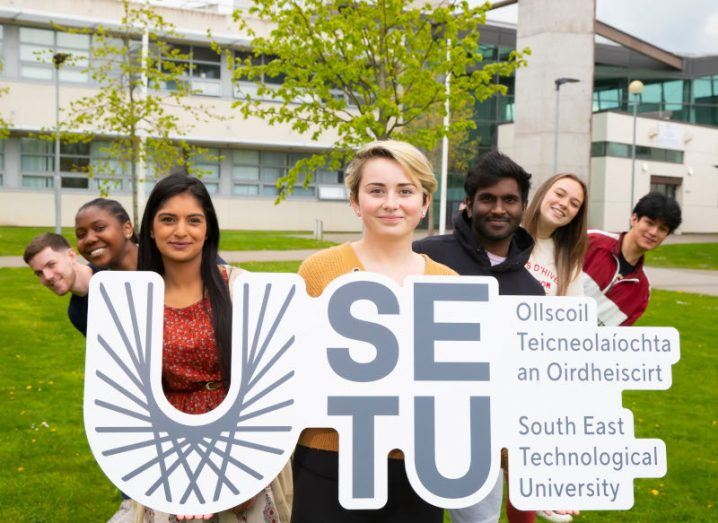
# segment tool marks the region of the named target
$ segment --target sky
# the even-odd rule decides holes
[[[704,55],[709,54],[718,55],[718,0],[596,0],[596,18],[601,21],[668,51],[680,54]],[[516,4],[489,12],[487,19],[516,23],[518,10]],[[477,0],[472,0],[471,3],[482,3]]]

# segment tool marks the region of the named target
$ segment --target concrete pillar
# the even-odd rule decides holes
[[[516,75],[515,99],[514,160],[534,175],[532,186],[536,187],[553,174],[556,102],[555,79],[566,77],[579,79],[579,83],[567,83],[560,87],[560,110],[557,172],[574,172],[583,179],[588,180],[590,168],[592,97],[594,62],[594,34],[595,0],[519,0],[517,40],[517,49],[530,48],[532,53],[528,58],[528,67],[519,69]]]

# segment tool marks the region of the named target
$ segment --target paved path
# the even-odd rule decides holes
[[[671,269],[667,268],[646,267],[652,288],[676,291],[680,291],[718,296],[718,271],[706,270]]]
[[[718,296],[718,271],[658,268],[648,267],[647,271],[653,288],[667,290],[680,291]],[[279,261],[302,260],[313,254],[316,250],[290,250],[276,251],[270,250],[266,251],[223,251],[219,253],[227,262],[238,263],[250,261]],[[27,267],[20,256],[0,256],[0,267]]]

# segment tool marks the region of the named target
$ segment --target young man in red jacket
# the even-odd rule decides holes
[[[600,231],[589,231],[589,246],[584,261],[584,294],[597,300],[599,324],[608,326],[631,325],[642,315],[648,304],[650,296],[650,285],[643,268],[645,253],[658,247],[681,223],[681,210],[677,200],[659,193],[653,192],[641,198],[633,209],[630,230],[620,235],[616,235]]]

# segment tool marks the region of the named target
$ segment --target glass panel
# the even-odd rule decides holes
[[[202,176],[203,180],[209,178],[219,178],[220,167],[216,164],[199,163],[194,165],[202,171]]]
[[[591,147],[591,157],[600,157],[605,156],[606,150],[606,142],[592,142]]]
[[[28,62],[51,63],[52,54],[48,48],[43,46],[30,45],[22,44],[20,47],[20,60]]]
[[[233,163],[253,164],[255,165],[259,164],[259,151],[253,150],[234,150],[232,154]]]
[[[54,169],[53,157],[37,156],[27,156],[23,155],[21,158],[21,170],[24,172],[52,172]]]
[[[269,183],[273,184],[285,174],[285,169],[280,168],[268,167],[263,167],[261,174],[262,181],[265,183]]]
[[[50,80],[53,78],[52,71],[49,67],[45,68],[44,67],[40,67],[22,66],[21,71],[22,77],[31,79],[35,79]]]
[[[23,43],[32,43],[48,45],[54,45],[54,31],[51,30],[22,27],[20,29],[20,41]]]
[[[90,46],[90,36],[86,34],[77,34],[62,32],[57,32],[57,45],[80,49],[88,49]]]
[[[90,164],[90,158],[61,156],[60,161],[60,170],[63,172],[86,172]]]
[[[297,162],[302,159],[308,158],[312,156],[311,154],[305,153],[290,153],[289,156],[289,165],[292,166]]]
[[[259,189],[258,185],[244,185],[234,184],[232,193],[235,195],[244,196],[255,196],[259,194]]]
[[[214,51],[210,48],[206,47],[200,47],[196,46],[192,48],[193,54],[193,61],[200,61],[220,63],[220,56]]]
[[[61,186],[64,188],[71,188],[84,189],[88,188],[88,178],[62,177],[62,181]]]
[[[204,184],[209,194],[217,194],[219,190],[219,184],[217,183],[212,183],[204,182]]]
[[[200,64],[195,64],[192,72],[192,76],[196,78],[207,79],[220,79],[220,66]]]
[[[319,184],[337,184],[341,183],[340,178],[340,172],[319,171],[315,176],[315,182]]]
[[[497,49],[495,46],[479,44],[479,52],[482,54],[484,61],[490,61],[496,59],[496,53]]]
[[[21,138],[21,153],[48,154],[52,154],[54,148],[54,144],[47,141],[29,138]]]
[[[631,157],[631,146],[628,144],[624,144],[612,142],[608,142],[606,145],[606,155],[610,156],[623,157]]]
[[[52,181],[52,177],[25,176],[22,176],[22,186],[30,188],[51,188],[53,185]]]
[[[283,166],[287,166],[287,154],[285,153],[269,151],[262,151],[261,160],[262,165]]]
[[[243,180],[259,180],[259,167],[245,166],[235,166],[232,170],[232,175],[234,179]]]
[[[302,186],[294,186],[294,189],[290,196],[291,197],[306,198],[310,197],[314,197],[315,193],[314,187],[305,188]]]
[[[61,154],[88,155],[90,154],[90,143],[61,143],[60,150]]]
[[[188,45],[179,44],[171,43],[167,43],[166,47],[169,57],[175,54],[179,55],[183,55],[181,59],[187,59],[191,52],[191,47]]]
[[[262,195],[267,196],[274,196],[278,195],[278,189],[274,186],[272,186],[264,185],[262,189]]]

